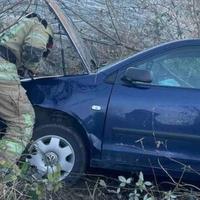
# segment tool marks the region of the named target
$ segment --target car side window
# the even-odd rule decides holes
[[[148,70],[152,72],[153,80],[152,84],[154,85],[167,86],[177,87],[192,88],[200,88],[200,47],[194,46],[191,47],[179,48],[167,52],[167,53],[160,55],[158,55],[149,59],[144,62],[137,65],[135,67]]]

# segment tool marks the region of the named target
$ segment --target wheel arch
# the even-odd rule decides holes
[[[34,106],[36,117],[35,127],[37,127],[41,125],[49,124],[50,123],[54,123],[59,124],[66,125],[66,127],[74,127],[72,128],[76,131],[83,141],[86,149],[89,154],[88,156],[90,156],[90,150],[91,142],[89,138],[90,138],[85,128],[81,122],[80,120],[69,114],[59,110],[41,107],[39,106]]]

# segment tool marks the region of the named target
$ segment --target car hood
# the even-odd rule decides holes
[[[86,69],[88,73],[92,72],[93,70],[93,69],[97,68],[97,63],[96,61],[91,54],[89,50],[83,42],[76,28],[72,23],[70,19],[65,15],[63,10],[60,8],[58,3],[54,0],[45,0],[47,4],[54,13],[57,18],[69,37],[78,53],[83,62]]]

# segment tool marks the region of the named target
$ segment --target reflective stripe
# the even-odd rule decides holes
[[[21,30],[23,27],[24,29],[25,23],[20,21],[22,23],[18,23],[11,27],[10,30],[5,33],[3,32],[0,36],[0,43],[2,44],[6,43],[10,39],[16,36],[17,32]]]
[[[34,122],[34,118],[31,114],[27,113],[25,114],[23,114],[24,121],[27,127],[32,127]]]
[[[34,41],[36,40],[34,39],[39,40],[44,44],[46,44],[48,40],[49,39],[45,36],[41,34],[36,32],[32,32],[30,36],[32,37],[30,39]]]
[[[22,115],[24,120],[25,126],[24,135],[26,139],[24,140],[27,140],[29,143],[30,138],[31,140],[32,134],[32,132],[35,118],[34,120],[34,116],[28,113],[27,113]]]
[[[10,80],[12,80],[16,82],[16,81],[19,82],[20,82],[19,79],[19,77],[15,75],[7,74],[4,73],[3,75],[0,71],[0,80],[12,81]]]
[[[3,139],[5,140],[0,141],[0,151],[4,150],[6,152],[14,154],[21,155],[25,148],[26,147],[22,144],[24,143],[19,143],[9,140]]]
[[[0,60],[0,71],[15,73],[17,72],[16,67],[17,66],[9,62],[1,62]]]
[[[11,81],[13,80],[19,82],[19,80],[20,82],[19,77],[17,73],[16,65],[13,64],[9,62],[2,58],[0,58],[0,80],[6,80],[4,81],[10,80],[8,81],[12,80]]]
[[[25,146],[21,143],[22,144],[19,143],[8,141],[7,144],[6,144],[9,149],[7,150],[9,151],[19,155],[21,155],[24,150]]]

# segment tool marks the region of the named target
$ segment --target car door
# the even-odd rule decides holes
[[[200,167],[199,159],[200,151],[199,144],[200,146],[200,46],[188,46],[186,47],[180,47],[176,49],[169,49],[165,52],[161,54],[152,55],[140,62],[136,63],[132,63],[119,72],[117,80],[112,93],[108,110],[103,148],[103,157],[107,159],[111,158],[118,162],[130,165],[135,165],[159,168],[165,167],[167,169],[180,170],[185,166],[189,165],[197,171]],[[127,84],[121,80],[125,70],[129,67],[137,67],[143,69],[150,70],[153,76],[153,80],[152,84],[135,83]]]

